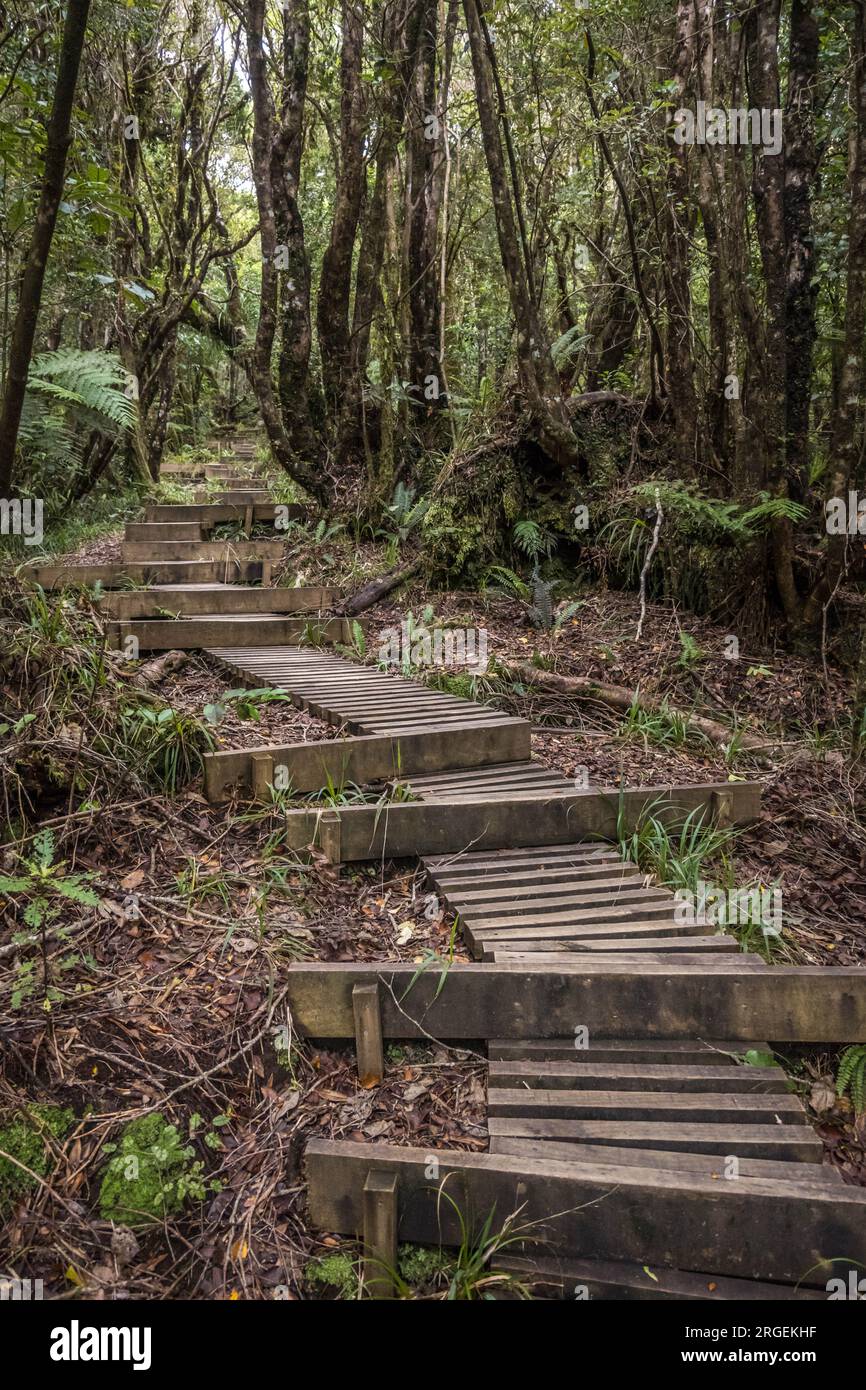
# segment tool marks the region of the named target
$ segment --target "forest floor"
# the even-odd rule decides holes
[[[26,1190],[0,1154],[0,1270],[45,1280],[47,1296],[104,1298],[352,1296],[354,1251],[347,1243],[309,1232],[304,1217],[303,1145],[312,1134],[427,1147],[486,1148],[484,1059],[474,1047],[414,1046],[389,1048],[384,1084],[361,1090],[348,1049],[318,1050],[292,1039],[286,997],[288,964],[294,959],[419,961],[432,951],[447,955],[452,926],[411,862],[338,870],[316,857],[304,864],[281,847],[280,817],[273,809],[235,801],[209,806],[196,780],[172,797],[121,787],[69,816],[61,803],[40,808],[40,824],[53,829],[66,872],[91,874],[99,904],[69,904],[68,931],[47,952],[60,989],[51,1004],[32,983],[23,989],[13,936],[22,924],[0,898],[0,1007],[5,1035],[0,1115],[23,1104],[68,1107],[75,1116]],[[570,777],[585,767],[593,784],[634,786],[747,777],[763,784],[762,817],[732,843],[727,871],[738,882],[782,887],[785,923],[775,958],[817,964],[866,965],[866,770],[847,751],[848,680],[781,651],[725,659],[727,629],[651,603],[639,643],[637,595],[592,589],[563,596],[581,606],[555,630],[534,629],[524,603],[496,592],[428,592],[421,582],[368,614],[367,660],[375,660],[379,633],[413,615],[431,627],[485,628],[494,668],[478,695],[533,720],[535,756]],[[99,1188],[113,1142],[127,1123],[156,1110],[170,1121],[202,1172],[200,1197],[153,1229],[132,1231],[112,1220]],[[759,760],[697,740],[674,719],[640,722],[604,706],[532,689],[504,674],[510,665],[534,659],[541,668],[597,678],[667,699],[671,709],[734,717],[778,744]],[[866,1182],[866,1128],[834,1090],[835,1057],[827,1050],[786,1058],[834,1162],[851,1182]],[[333,737],[333,730],[282,701],[263,706],[259,722],[228,711],[213,736],[222,747]],[[384,566],[377,548],[293,538],[287,565],[308,583],[331,582],[350,568],[357,579]],[[175,710],[198,718],[234,681],[208,656],[194,655],[149,690]],[[448,1275],[432,1255],[410,1280],[425,1296],[442,1296]],[[115,536],[83,546],[76,561],[112,558]],[[26,714],[25,701],[7,684],[0,688],[5,717]],[[14,845],[0,851],[0,873],[21,873]]]

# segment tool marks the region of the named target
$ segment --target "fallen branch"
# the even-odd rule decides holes
[[[142,689],[158,682],[164,675],[183,668],[189,660],[189,653],[178,650],[172,650],[144,664],[135,674],[132,679],[132,684]]]
[[[674,709],[658,698],[640,695],[626,687],[607,684],[589,677],[565,675],[544,671],[523,662],[503,668],[506,674],[526,684],[586,700],[598,702],[626,712],[637,702],[641,708],[655,713],[664,712],[687,721],[691,727],[717,745],[726,746],[734,736],[735,731],[720,721],[689,712]],[[740,734],[740,742],[744,750],[752,752],[764,751],[774,746],[773,742],[750,735]]]
[[[336,611],[342,616],[353,617],[367,610],[388,594],[411,578],[421,569],[422,557],[418,556],[384,575],[369,581],[341,604]]]

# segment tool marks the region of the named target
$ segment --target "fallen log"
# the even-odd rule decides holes
[[[416,574],[420,570],[423,557],[419,556],[404,563],[388,573],[366,583],[352,595],[348,596],[336,610],[341,616],[354,617],[365,611]]]
[[[177,650],[170,650],[164,654],[142,665],[132,679],[132,684],[139,688],[144,689],[162,679],[165,675],[183,668],[189,660],[189,652]]]
[[[526,663],[517,663],[501,669],[508,675],[528,685],[586,700],[599,702],[616,709],[626,711],[632,707],[636,700],[643,709],[658,713],[664,709],[667,713],[680,717],[715,744],[724,746],[729,743],[735,732],[731,727],[715,719],[670,707],[661,699],[650,696],[642,696],[626,687],[604,683],[590,677],[564,675],[539,669]],[[742,733],[739,739],[744,750],[752,752],[765,752],[774,746],[774,741]]]

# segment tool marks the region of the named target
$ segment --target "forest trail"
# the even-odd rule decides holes
[[[370,788],[328,809],[286,809],[287,842],[300,852],[312,846],[333,864],[418,856],[474,962],[438,957],[413,965],[302,962],[290,967],[289,1001],[298,1034],[319,1039],[355,1038],[362,1085],[382,1080],[384,1047],[393,1039],[432,1038],[451,1046],[473,1039],[488,1051],[488,1153],[312,1138],[306,1148],[311,1219],[320,1230],[363,1237],[368,1292],[388,1297],[399,1241],[459,1243],[459,1217],[482,1225],[491,1212],[513,1224],[517,1242],[497,1262],[544,1297],[824,1298],[827,1279],[866,1262],[866,1194],[822,1164],[823,1146],[765,1043],[856,1040],[866,1034],[866,978],[860,969],[769,966],[626,862],[612,844],[650,808],[674,826],[695,809],[723,825],[744,823],[757,815],[760,788],[742,781],[690,787],[581,788],[532,759],[530,723],[336,654],[328,646],[352,639],[347,620],[334,615],[335,589],[269,587],[278,540],[207,539],[217,526],[274,521],[274,506],[243,458],[210,476],[232,490],[187,504],[149,508],[144,522],[129,523],[120,563],[100,569],[109,642],[129,652],[203,647],[247,686],[287,690],[296,705],[335,727],[334,740],[206,754],[205,794],[217,802],[233,787],[260,801],[333,787]],[[56,567],[35,572],[41,584],[61,584],[70,574]]]

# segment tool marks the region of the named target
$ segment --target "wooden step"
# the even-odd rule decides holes
[[[581,1141],[564,1141],[492,1135],[489,1140],[489,1152],[521,1156],[530,1161],[534,1159],[556,1160],[578,1165],[592,1164],[602,1160],[620,1167],[655,1168],[670,1172],[699,1173],[714,1180],[737,1181],[740,1177],[781,1178],[807,1186],[836,1187],[845,1185],[839,1170],[813,1157],[810,1161],[802,1162],[790,1158],[768,1159],[710,1153],[692,1153],[686,1150],[654,1148],[637,1145],[630,1147]],[[736,1156],[735,1167],[729,1160]]]
[[[713,1123],[708,1121],[625,1119],[620,1120],[515,1118],[491,1116],[488,1123],[491,1139],[503,1137],[564,1142],[573,1141],[603,1148],[607,1145],[642,1148],[657,1148],[729,1156],[821,1163],[824,1145],[806,1124],[756,1123]]]
[[[333,834],[329,842],[339,857],[331,862],[350,862],[366,859],[456,853],[470,846],[492,850],[520,845],[564,843],[587,837],[615,838],[619,828],[634,828],[650,806],[674,828],[696,809],[710,817],[719,797],[724,797],[727,816],[738,824],[755,818],[760,805],[760,788],[754,784],[721,784],[687,788],[652,787],[620,792],[616,790],[533,794],[509,794],[501,799],[480,798],[456,802],[426,801],[391,806],[388,817],[381,817],[373,807],[345,807],[336,812],[340,828],[339,845]],[[301,849],[314,841],[318,828],[314,819],[301,810],[287,816],[287,846]],[[369,728],[383,722],[369,719]]]
[[[825,1291],[796,1285],[764,1282],[758,1280],[688,1272],[644,1264],[574,1258],[556,1259],[544,1256],[515,1256],[507,1253],[493,1257],[490,1270],[510,1275],[536,1299],[573,1301],[577,1299],[632,1301],[657,1301],[670,1299],[678,1301],[813,1301],[826,1299]]]
[[[427,1149],[311,1138],[306,1147],[309,1211],[317,1229],[355,1236],[362,1228],[363,1189],[371,1170],[396,1178],[398,1239],[431,1244],[460,1245],[467,1223],[475,1230],[492,1211],[499,1226],[515,1211],[530,1240],[543,1241],[544,1256],[592,1257],[674,1269],[693,1269],[697,1260],[720,1275],[818,1287],[840,1271],[832,1262],[841,1255],[854,1266],[866,1264],[866,1190],[845,1185],[807,1185],[782,1178],[739,1177],[736,1181],[689,1173],[606,1163],[601,1157],[582,1164],[513,1155],[435,1150],[436,1172],[431,1180],[431,1153]],[[443,1186],[451,1201],[441,1201]]]
[[[224,585],[189,588],[157,586],[146,589],[106,594],[99,602],[100,611],[113,618],[124,620],[170,615],[197,616],[209,614],[244,616],[254,614],[305,613],[320,614],[334,605],[338,591],[320,587],[285,588],[281,587],[254,588],[248,586]]]
[[[215,582],[250,583],[269,582],[270,561],[229,559],[218,561],[204,560],[168,562],[116,563],[74,566],[54,565],[29,567],[22,572],[27,580],[40,585],[47,590],[65,588],[102,586],[111,589],[118,589],[129,583],[141,586]]]
[[[736,938],[722,934],[709,936],[629,938],[622,940],[583,938],[555,943],[555,949],[549,949],[554,943],[536,943],[520,940],[513,946],[498,944],[487,946],[480,941],[478,959],[530,964],[561,963],[574,956],[604,952],[616,952],[617,958],[638,961],[662,956],[683,963],[695,953],[739,953],[740,945]]]
[[[442,729],[407,734],[401,737],[371,736],[216,752],[204,756],[205,794],[210,801],[220,801],[233,784],[260,798],[268,797],[267,787],[273,784],[276,766],[285,767],[285,779],[295,792],[315,791],[329,784],[339,787],[351,782],[357,785],[400,777],[415,766],[425,767],[509,758],[529,747],[531,727],[527,721],[503,718],[498,721],[468,723],[458,730]]]
[[[186,562],[200,560],[225,563],[234,560],[269,559],[273,561],[282,558],[285,546],[281,539],[271,540],[204,541],[156,541],[152,542],[124,541],[121,545],[123,563]]]
[[[574,1037],[540,1039],[492,1039],[488,1045],[488,1056],[491,1061],[544,1063],[557,1061],[595,1063],[667,1065],[724,1065],[728,1068],[736,1066],[747,1048],[742,1042],[689,1039],[666,1039],[592,1038],[588,1047],[579,1047]],[[756,1052],[767,1054],[771,1051],[766,1042],[753,1042],[747,1047]]]
[[[434,1037],[445,1039],[562,1038],[579,1026],[601,1036],[661,1039],[711,1037],[751,1040],[763,1032],[776,1042],[853,1043],[866,1035],[866,971],[857,968],[742,965],[738,956],[708,956],[701,965],[649,964],[635,967],[604,955],[577,965],[443,964],[420,970],[412,964],[295,963],[288,968],[289,998],[297,1031],[314,1039],[354,1037],[353,989],[356,984],[378,984],[384,1036],[389,1038]]]
[[[145,509],[145,522],[192,522],[200,524],[208,529],[216,525],[231,522],[245,523],[247,508],[243,504],[208,501],[203,502],[176,504],[148,504]],[[252,521],[257,522],[273,522],[276,517],[281,519],[303,521],[309,516],[308,509],[297,504],[280,504],[256,501],[252,508]]]
[[[203,538],[201,523],[174,521],[170,522],[127,522],[125,526],[124,539],[128,542],[146,542],[150,541],[165,542],[169,541],[202,542]]]
[[[211,614],[192,618],[170,619],[145,619],[108,623],[107,630],[110,645],[119,649],[128,635],[136,638],[139,650],[192,650],[209,648],[219,641],[221,646],[244,645],[257,639],[267,644],[297,642],[304,634],[307,624],[304,618],[265,614],[247,617]],[[327,619],[319,625],[321,640],[344,641],[350,636],[346,619]]]
[[[744,1093],[704,1090],[671,1091],[640,1089],[629,1091],[617,1087],[606,1090],[585,1087],[570,1089],[560,1086],[550,1089],[533,1088],[523,1085],[515,1088],[501,1086],[491,1088],[488,1099],[488,1115],[505,1120],[539,1120],[546,1124],[550,1121],[618,1120],[691,1125],[719,1123],[724,1126],[743,1123],[783,1127],[808,1125],[803,1107],[796,1095],[784,1093],[765,1094],[749,1091]]]
[[[489,1063],[488,1072],[489,1089],[592,1089],[636,1091],[728,1092],[788,1094],[791,1084],[780,1067],[646,1063],[641,1064],[584,1062],[579,1060],[538,1062],[525,1060],[507,1062],[494,1060]]]

